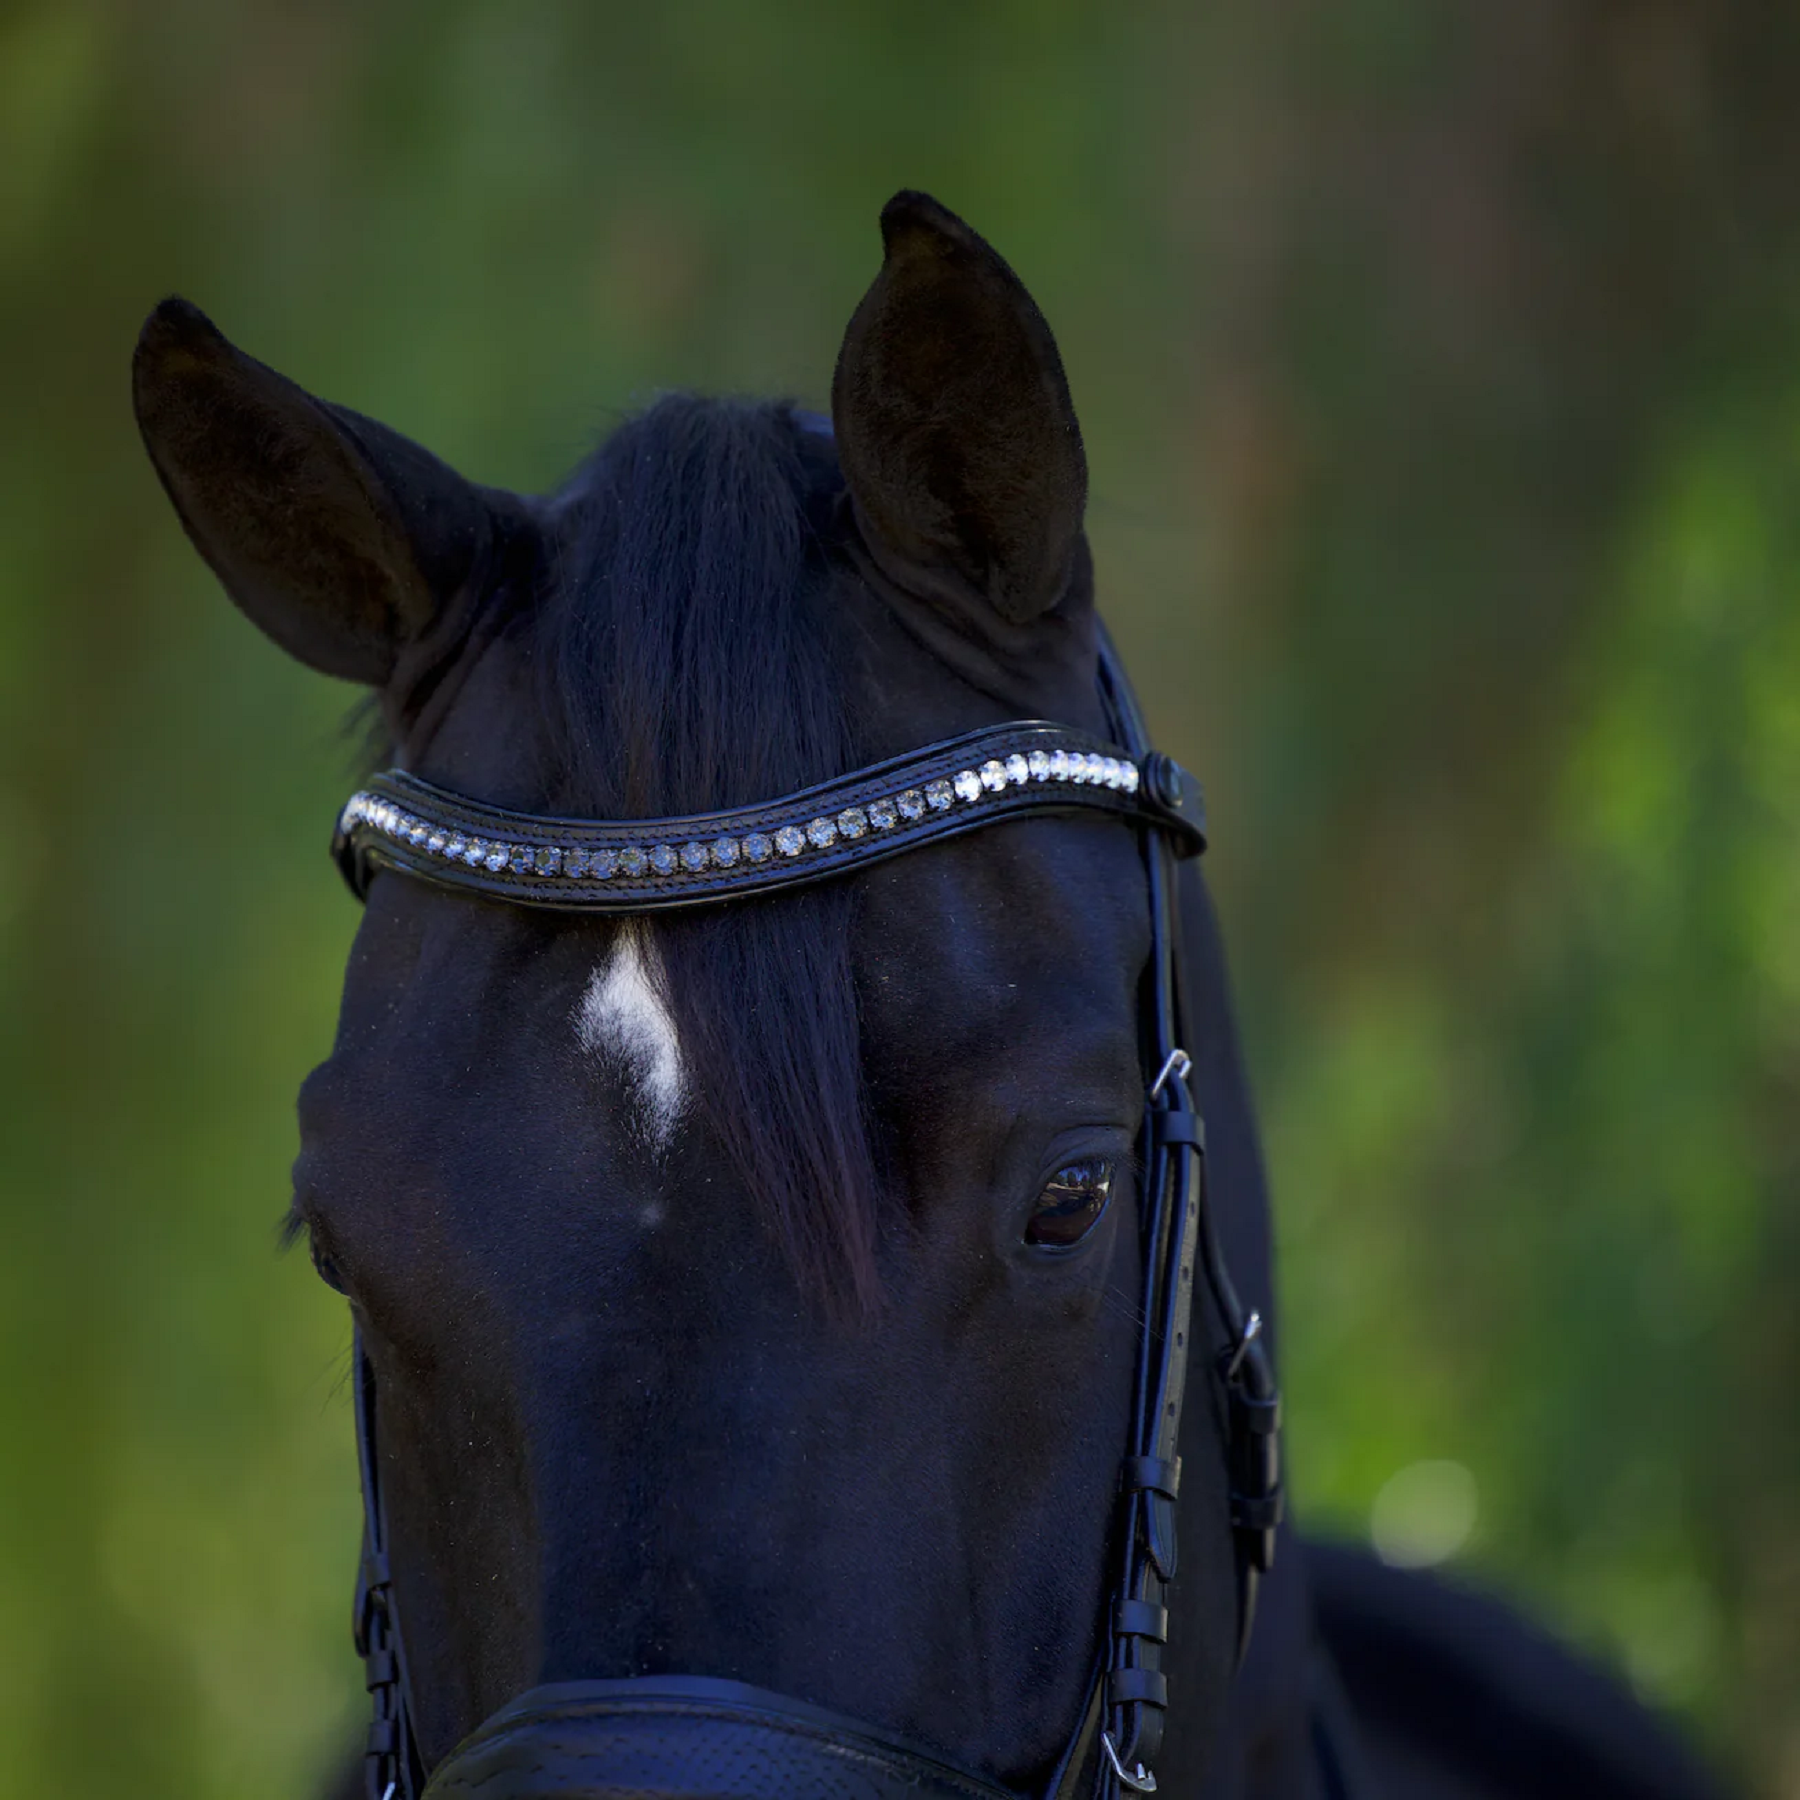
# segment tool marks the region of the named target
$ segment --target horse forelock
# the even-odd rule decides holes
[[[524,626],[559,792],[571,809],[593,817],[667,817],[743,805],[804,787],[854,767],[856,746],[824,596],[830,569],[818,532],[820,460],[788,406],[670,396],[621,426],[590,456],[550,509],[554,538],[546,588]],[[577,1005],[576,1028],[587,1047],[611,1051],[631,1073],[642,1133],[659,1146],[694,1117],[710,1130],[769,1219],[803,1282],[834,1302],[872,1304],[878,1183],[868,1121],[850,948],[851,897],[841,885],[682,916],[633,922]]]

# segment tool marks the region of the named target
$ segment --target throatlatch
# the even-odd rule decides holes
[[[1088,1696],[1042,1800],[1106,1800],[1151,1792],[1170,1694],[1163,1662],[1178,1555],[1179,1435],[1194,1325],[1195,1274],[1201,1273],[1224,1340],[1205,1368],[1220,1382],[1229,1421],[1230,1513],[1238,1575],[1238,1659],[1247,1649],[1260,1577],[1271,1568],[1281,1511],[1278,1396],[1257,1313],[1246,1312],[1229,1278],[1207,1198],[1204,1128],[1188,1093],[1174,863],[1205,848],[1199,787],[1173,760],[1155,753],[1110,643],[1101,642],[1100,687],[1114,744],[1044,721],[1019,721],[947,740],[756,807],[688,818],[620,821],[560,819],[490,807],[392,769],[354,795],[339,817],[332,853],[359,898],[381,869],[510,904],[581,913],[641,913],[709,904],[830,879],[915,848],[1013,817],[1098,809],[1141,832],[1153,944],[1141,1022],[1145,1077],[1142,1320],[1130,1430],[1121,1469],[1116,1563]],[[374,1706],[366,1762],[368,1800],[437,1800],[474,1792],[526,1758],[542,1793],[613,1792],[621,1779],[669,1797],[683,1793],[683,1759],[704,1743],[706,1795],[1018,1800],[991,1780],[879,1729],[761,1690],[694,1677],[568,1683],[529,1691],[486,1722],[427,1779],[409,1721],[408,1685],[380,1480],[374,1371],[359,1339],[355,1351],[356,1421],[365,1515],[355,1632]]]

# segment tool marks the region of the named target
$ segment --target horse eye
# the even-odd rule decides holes
[[[341,1294],[347,1294],[347,1289],[335,1262],[328,1252],[323,1249],[316,1234],[309,1234],[309,1249],[315,1271],[328,1286]]]
[[[1114,1167],[1109,1159],[1093,1158],[1069,1164],[1057,1172],[1043,1189],[1025,1232],[1026,1243],[1049,1248],[1070,1248],[1080,1241],[1100,1219],[1108,1204]]]

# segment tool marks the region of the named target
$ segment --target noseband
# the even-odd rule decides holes
[[[1178,765],[1150,748],[1139,709],[1109,643],[1102,642],[1098,680],[1113,744],[1041,720],[1007,724],[941,742],[757,807],[697,817],[601,824],[489,808],[394,769],[375,778],[343,808],[332,851],[359,898],[381,868],[508,903],[569,912],[633,914],[706,904],[820,881],[1012,817],[1099,810],[1139,830],[1147,870],[1152,950],[1148,1001],[1141,1024],[1145,1078],[1142,1321],[1109,1594],[1086,1701],[1041,1800],[1106,1800],[1150,1792],[1170,1694],[1162,1665],[1177,1558],[1178,1445],[1196,1267],[1203,1272],[1225,1336],[1210,1366],[1225,1395],[1241,1660],[1248,1643],[1259,1577],[1271,1567],[1281,1510],[1277,1395],[1256,1312],[1245,1312],[1228,1275],[1206,1194],[1203,1128],[1188,1091],[1173,864],[1206,845],[1199,787]],[[365,1762],[369,1800],[440,1800],[476,1794],[788,1797],[792,1800],[1021,1800],[1016,1793],[873,1726],[737,1683],[684,1676],[570,1683],[531,1689],[484,1723],[427,1779],[413,1735],[377,1454],[375,1374],[358,1338],[354,1406],[366,1522],[354,1620],[374,1709]]]

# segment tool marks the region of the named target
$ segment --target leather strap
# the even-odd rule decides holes
[[[1120,1473],[1123,1511],[1117,1583],[1110,1617],[1106,1749],[1093,1789],[1100,1800],[1116,1800],[1125,1785],[1140,1793],[1155,1788],[1149,1767],[1161,1745],[1169,1688],[1162,1668],[1169,1588],[1179,1568],[1175,1504],[1179,1486],[1179,1433],[1190,1357],[1195,1272],[1202,1268],[1227,1341],[1213,1368],[1226,1389],[1238,1580],[1238,1661],[1248,1648],[1259,1577],[1270,1563],[1279,1508],[1278,1404],[1258,1325],[1244,1312],[1226,1271],[1207,1196],[1204,1127],[1188,1095],[1174,862],[1179,845],[1164,828],[1142,834],[1153,944],[1143,1028],[1147,1094],[1140,1158],[1143,1169],[1145,1269],[1133,1433]],[[1109,641],[1103,641],[1099,676],[1111,728],[1174,817],[1190,804],[1181,771],[1151,753],[1141,714]],[[1164,1624],[1160,1634],[1138,1628],[1151,1619]]]
[[[353,1383],[356,1435],[364,1512],[364,1529],[354,1607],[353,1638],[365,1665],[365,1685],[371,1695],[373,1714],[367,1737],[364,1763],[366,1800],[413,1800],[423,1783],[423,1768],[411,1728],[406,1676],[387,1548],[386,1522],[376,1436],[376,1392],[373,1368],[356,1327],[353,1331]]]
[[[1104,1762],[1099,1746],[1105,1703],[1104,1668],[1096,1670],[1076,1729],[1057,1768],[1046,1785],[1043,1800],[1079,1800],[1082,1795],[1094,1795],[1097,1791]]]
[[[832,1800],[1017,1800],[992,1780],[891,1732],[808,1703],[729,1680],[688,1676],[654,1676],[620,1680],[558,1683],[527,1690],[486,1720],[433,1775],[425,1800],[477,1800],[496,1791],[579,1796],[626,1793],[684,1800],[784,1800],[798,1794]]]
[[[426,881],[521,905],[575,912],[638,913],[724,901],[808,884],[1011,818],[1091,809],[1171,835],[1185,855],[1204,848],[1204,816],[1192,778],[1165,756],[1130,756],[1088,734],[1040,721],[1020,721],[951,738],[767,803],[725,812],[650,820],[598,821],[518,813],[450,793],[400,769],[374,777],[341,811],[332,850],[352,891],[362,898],[375,871],[392,867]]]

